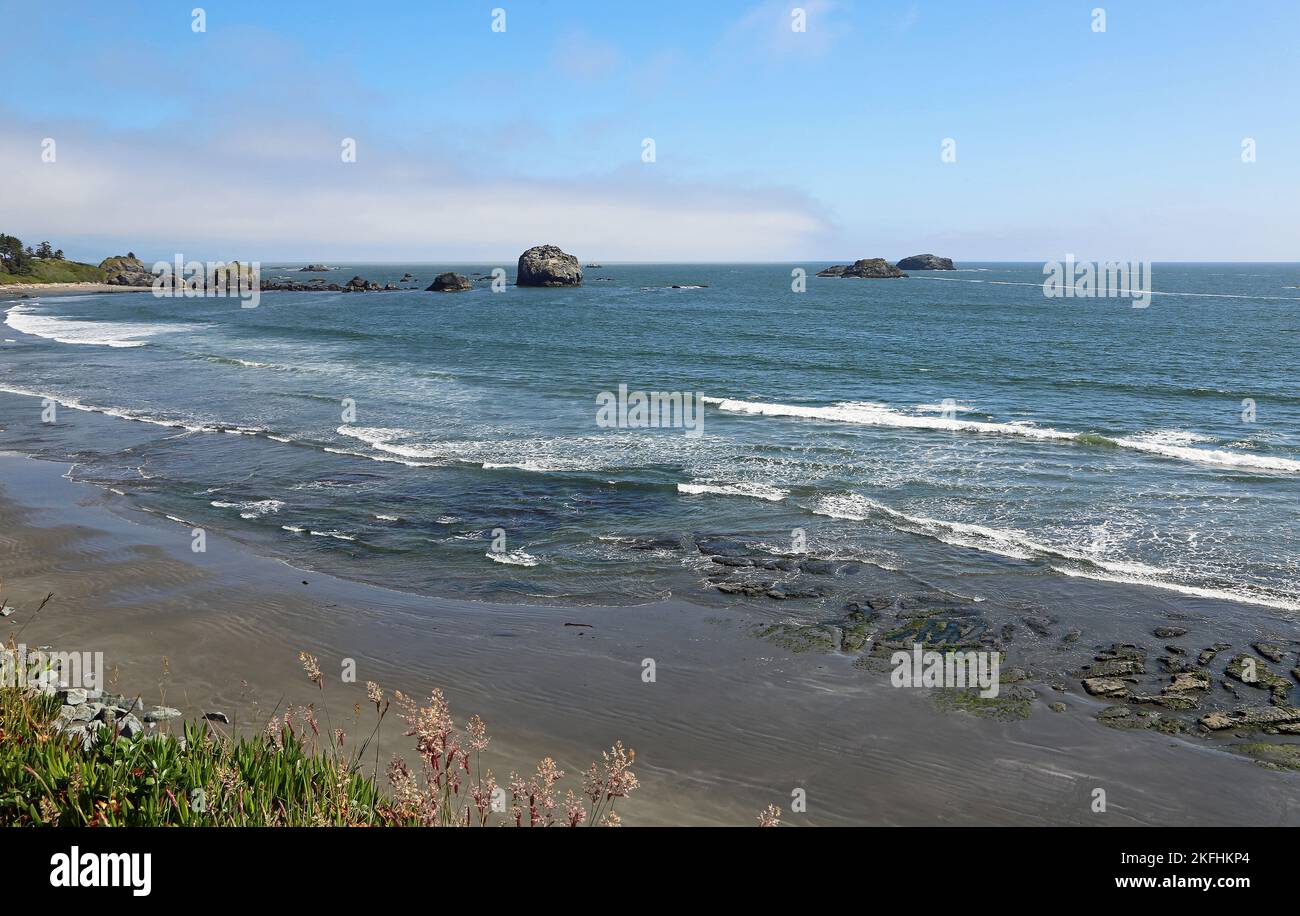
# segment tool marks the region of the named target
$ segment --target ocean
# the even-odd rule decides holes
[[[115,491],[126,508],[152,513],[187,539],[194,527],[216,530],[295,564],[415,593],[521,603],[632,606],[672,595],[709,605],[738,600],[718,590],[717,543],[740,543],[777,554],[806,554],[844,564],[833,586],[784,605],[817,608],[884,585],[936,588],[982,600],[1013,600],[1024,589],[1067,601],[1077,579],[1132,583],[1167,598],[1220,599],[1283,610],[1300,610],[1300,264],[1154,264],[1150,307],[1124,299],[1046,299],[1042,264],[986,263],[894,281],[815,278],[823,264],[611,264],[587,270],[582,288],[423,292],[438,271],[483,275],[498,265],[348,264],[325,276],[263,266],[263,277],[417,278],[412,290],[362,293],[268,292],[249,310],[234,299],[156,298],[148,292],[45,297],[8,301],[0,353],[0,449],[74,462],[72,476]],[[620,389],[703,397],[700,429],[611,427],[597,422],[600,395]],[[794,269],[807,270],[807,291],[792,291]]]

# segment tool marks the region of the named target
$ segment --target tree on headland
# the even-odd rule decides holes
[[[51,244],[47,241],[42,241],[37,248],[36,256],[42,259],[50,259],[54,257],[54,253]]]
[[[6,234],[0,234],[0,268],[9,273],[17,273],[27,266],[27,254],[20,239]]]

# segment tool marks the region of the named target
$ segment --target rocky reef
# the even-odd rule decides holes
[[[1300,769],[1300,744],[1285,739],[1300,734],[1300,637],[1250,626],[1232,633],[1207,617],[1166,610],[1134,620],[1130,633],[1109,631],[1107,641],[1087,639],[1086,619],[1071,626],[1047,608],[1030,601],[977,601],[938,589],[894,591],[901,584],[859,560],[774,549],[768,539],[737,533],[700,533],[689,535],[624,539],[625,549],[675,554],[698,573],[707,604],[722,604],[752,619],[752,633],[791,652],[840,656],[865,672],[888,676],[892,653],[917,647],[940,653],[982,651],[999,655],[998,695],[962,688],[933,687],[933,701],[944,710],[986,718],[1023,719],[1040,712],[1086,714],[1101,726],[1197,740],[1253,758],[1261,766],[1273,769]]]

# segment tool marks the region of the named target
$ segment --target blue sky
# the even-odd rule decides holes
[[[501,260],[535,243],[554,242],[587,260],[835,260],[931,251],[966,260],[1043,260],[1063,257],[1171,260],[1297,260],[1300,201],[1300,3],[1175,0],[992,2],[609,2],[206,3],[206,32],[194,33],[188,3],[2,3],[7,36],[0,54],[0,231],[50,241],[87,260],[132,247],[140,255],[278,259]],[[794,7],[807,10],[807,32],[789,28]],[[506,9],[506,32],[491,31],[493,7]],[[341,162],[342,138],[356,140],[357,160]],[[1242,163],[1242,139],[1255,140],[1258,161]],[[56,140],[56,161],[40,161],[43,139]],[[655,139],[656,162],[642,162],[642,140]],[[956,162],[941,161],[943,139],[956,141]],[[1095,7],[1106,9],[1106,32],[1092,31]]]

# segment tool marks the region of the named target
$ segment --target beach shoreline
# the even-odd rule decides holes
[[[1001,722],[940,709],[921,691],[891,689],[887,674],[864,669],[838,654],[796,653],[755,637],[741,609],[722,613],[678,599],[619,608],[515,606],[422,597],[297,569],[208,531],[206,553],[192,553],[190,528],[138,511],[125,497],[67,478],[68,465],[0,454],[0,521],[5,599],[20,611],[5,622],[29,644],[102,651],[119,684],[195,715],[217,709],[254,728],[253,696],[265,717],[280,702],[318,702],[344,714],[363,698],[367,679],[418,696],[443,687],[458,718],[479,714],[488,722],[498,766],[525,771],[549,753],[572,775],[616,739],[634,748],[643,788],[623,811],[628,824],[748,824],[770,802],[788,810],[792,792],[806,791],[808,810],[786,816],[790,824],[1300,824],[1300,774],[1268,770],[1198,739],[1104,728],[1092,720],[1101,703],[1081,693],[1040,691],[1027,719]],[[329,678],[318,698],[296,662],[300,649],[319,655],[327,672],[348,658],[357,662],[357,685]],[[1112,800],[1108,814],[1092,811],[1092,791],[1101,786]],[[405,743],[396,729],[381,740],[385,756]],[[35,620],[26,616],[49,591],[55,597]],[[655,679],[644,680],[645,660],[654,660]],[[1064,702],[1065,712],[1049,711],[1048,701]]]
[[[42,296],[61,296],[83,294],[150,292],[149,287],[134,287],[95,282],[66,282],[64,283],[24,283],[0,285],[0,300],[23,298],[38,298]]]

